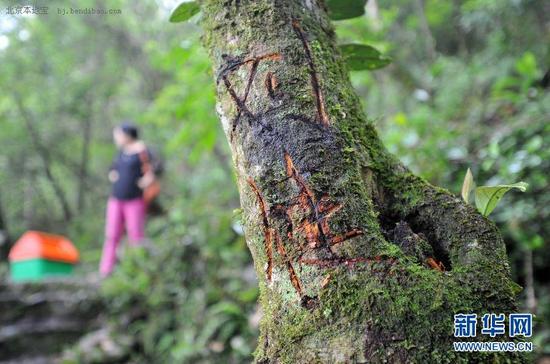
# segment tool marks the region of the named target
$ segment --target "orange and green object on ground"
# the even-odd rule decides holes
[[[72,274],[74,266],[79,261],[79,252],[69,240],[63,236],[36,231],[27,231],[14,245],[9,254],[11,278],[14,281],[36,281],[54,276],[66,276]]]

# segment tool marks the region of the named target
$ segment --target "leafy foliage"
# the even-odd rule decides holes
[[[339,46],[340,50],[348,65],[348,68],[355,71],[360,70],[375,70],[386,66],[392,62],[390,58],[382,55],[378,50],[371,46],[360,44],[345,44]]]
[[[334,20],[343,20],[361,16],[364,14],[365,0],[327,0],[326,5],[328,9],[329,17]]]
[[[132,350],[132,360],[151,362],[192,362],[196,363],[249,361],[257,333],[257,324],[248,317],[254,314],[258,292],[254,271],[244,245],[244,240],[230,228],[231,216],[219,216],[221,230],[204,235],[202,222],[191,222],[188,226],[174,214],[171,222],[179,225],[177,235],[169,231],[156,236],[155,242],[146,248],[136,248],[125,251],[124,258],[113,276],[103,283],[102,291],[108,303],[110,317],[116,318],[113,322],[116,337],[130,332],[135,342],[129,343],[140,350]],[[213,250],[214,239],[218,248]]]
[[[475,187],[475,183],[470,168],[468,168],[463,184],[461,193],[465,202],[469,202],[469,197],[471,192],[474,191],[475,203],[478,210],[483,216],[487,217],[494,209],[505,193],[512,189],[517,189],[523,192],[525,192],[528,186],[528,184],[524,182],[520,182],[513,184],[507,185],[485,186]]]
[[[485,216],[488,216],[494,209],[499,201],[504,195],[507,192],[512,189],[517,189],[523,192],[525,192],[527,188],[527,184],[523,182],[519,182],[511,185],[483,186],[475,188],[475,198],[476,206],[481,213]]]
[[[475,188],[475,183],[470,169],[469,167],[464,178],[463,187],[462,185],[461,195],[463,198],[464,202],[469,202],[469,197],[471,193]]]
[[[186,21],[196,14],[200,12],[200,5],[195,1],[191,1],[187,2],[184,2],[177,6],[172,13],[169,19],[170,22],[174,23]]]

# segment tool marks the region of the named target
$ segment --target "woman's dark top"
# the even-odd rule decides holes
[[[138,180],[143,176],[142,169],[142,165],[139,153],[129,155],[122,152],[119,152],[115,158],[112,165],[111,170],[114,170],[118,172],[118,179],[113,183],[112,196],[121,200],[128,200],[142,197],[143,193],[142,189],[138,185]]]

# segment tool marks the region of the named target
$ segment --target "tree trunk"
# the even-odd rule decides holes
[[[92,110],[88,115],[84,116],[84,120],[82,122],[83,133],[82,136],[82,146],[80,162],[78,173],[77,207],[77,212],[82,213],[85,206],[85,198],[88,175],[88,167],[90,156],[91,131],[92,125],[91,115],[94,115]]]
[[[0,192],[0,261],[4,261],[7,259],[11,246],[11,242],[8,228],[3,206],[2,194]]]
[[[17,107],[24,122],[33,143],[33,146],[42,162],[43,171],[53,190],[55,195],[58,200],[63,212],[65,222],[69,222],[72,218],[72,213],[64,191],[60,183],[54,176],[52,172],[51,165],[52,165],[49,151],[47,147],[43,145],[38,132],[37,131],[34,126],[34,119],[24,105],[21,95],[14,91],[13,96]]]
[[[534,277],[533,250],[526,246],[524,256],[524,266],[525,282],[525,286],[526,306],[528,311],[536,314],[537,310],[537,302],[535,292]]]
[[[204,42],[213,61],[218,97],[217,109],[230,146],[237,174],[247,241],[258,275],[263,316],[256,360],[264,363],[359,362],[455,362],[475,357],[458,356],[453,350],[453,313],[511,312],[518,286],[510,280],[505,248],[496,226],[448,191],[433,186],[413,174],[390,154],[381,143],[372,123],[367,120],[350,83],[344,61],[336,46],[334,31],[323,4],[315,0],[208,0],[203,3]]]
[[[429,24],[425,12],[425,0],[416,0],[415,3],[416,10],[419,22],[419,26],[422,33],[426,53],[430,62],[433,63],[436,59],[437,56],[436,51],[436,42],[434,38],[430,29]]]

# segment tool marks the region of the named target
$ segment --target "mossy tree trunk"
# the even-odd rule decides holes
[[[213,62],[218,99],[217,109],[230,146],[237,174],[247,238],[259,278],[263,316],[260,341],[256,353],[256,361],[269,363],[354,362],[455,362],[474,357],[458,356],[452,351],[454,313],[511,312],[514,308],[515,284],[511,281],[503,242],[495,226],[455,196],[418,178],[385,150],[373,126],[366,118],[350,83],[346,66],[336,46],[334,31],[322,2],[317,0],[210,0],[203,2],[204,41]]]

